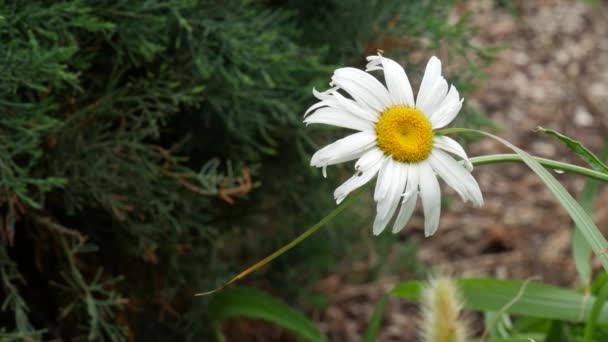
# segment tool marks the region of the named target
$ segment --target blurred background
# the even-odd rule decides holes
[[[447,80],[458,87],[466,104],[453,126],[490,129],[535,155],[581,164],[564,146],[533,130],[540,125],[578,139],[594,152],[601,150],[608,132],[608,8],[603,2],[564,0],[520,1],[491,0],[465,1],[339,0],[208,1],[204,0],[108,1],[76,0],[72,1],[0,1],[0,265],[1,284],[0,341],[68,340],[145,341],[187,340],[268,341],[297,341],[290,332],[258,320],[234,319],[218,323],[210,307],[213,297],[193,297],[193,293],[213,289],[297,236],[334,208],[333,189],[352,174],[352,164],[330,168],[327,180],[308,164],[313,151],[345,134],[337,128],[302,125],[302,113],[314,103],[311,88],[326,89],[334,68],[346,66],[364,67],[366,57],[378,50],[405,65],[416,90],[427,59],[434,54],[442,60]],[[538,178],[522,165],[478,166],[475,171],[487,204],[478,210],[463,203],[445,186],[440,231],[430,239],[423,238],[423,217],[419,210],[401,234],[372,236],[373,201],[362,195],[353,206],[308,240],[240,283],[279,298],[308,317],[333,341],[361,341],[375,303],[398,282],[426,278],[429,273],[523,279],[533,275],[555,285],[575,286],[578,279],[571,252],[571,220]],[[416,341],[418,309],[414,303],[392,298],[388,303],[378,339],[382,341]],[[505,148],[489,140],[463,140],[470,156],[509,152]],[[601,189],[593,219],[599,227],[608,225],[608,213],[601,205],[608,202],[608,192]],[[577,197],[585,182],[579,176],[554,174]]]

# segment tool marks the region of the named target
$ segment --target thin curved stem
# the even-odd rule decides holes
[[[604,182],[608,182],[608,175],[591,169],[571,164],[544,158],[536,157],[531,157],[545,167],[555,170],[559,170],[574,173]],[[470,158],[471,163],[475,166],[500,163],[515,162],[524,163],[523,159],[517,154],[494,154],[496,155],[479,156]]]
[[[357,195],[364,191],[373,182],[369,182],[354,193],[347,197],[345,201],[339,205],[327,215],[309,228],[293,240],[263,259],[254,264],[237,275],[221,286],[213,290],[195,294],[195,296],[205,296],[219,291],[234,283],[267,264],[294,247],[317,231],[336,216],[353,203],[358,196]]]

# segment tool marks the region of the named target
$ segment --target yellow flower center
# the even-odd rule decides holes
[[[376,126],[377,144],[380,149],[391,156],[396,160],[403,162],[418,162],[426,159],[432,150],[432,142],[433,136],[432,125],[422,112],[416,109],[401,105],[395,105],[385,110],[381,115]]]

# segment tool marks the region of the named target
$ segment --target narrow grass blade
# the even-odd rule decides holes
[[[580,228],[576,226],[575,227],[572,240],[572,248],[576,267],[582,282],[587,287],[591,280],[591,266],[590,261],[592,253],[589,245],[585,240]],[[600,182],[591,179],[587,179],[582,192],[580,202],[581,207],[590,215],[591,215],[597,193],[598,193]],[[608,156],[608,144],[606,144],[600,153],[599,158],[600,161],[604,161]]]
[[[287,329],[308,341],[328,341],[318,330],[312,322],[303,315],[286,304],[276,299],[264,292],[250,288],[238,287],[223,290],[214,297],[209,306],[209,314],[212,320],[217,322],[228,319],[241,317],[264,320]]]
[[[552,174],[545,169],[542,165],[526,152],[507,141],[499,137],[489,133],[470,129],[458,128],[451,128],[442,130],[436,133],[443,134],[462,132],[470,132],[484,135],[500,142],[511,149],[518,154],[527,165],[537,174],[566,210],[585,238],[598,258],[604,269],[608,272],[608,242],[595,225],[589,216],[577,202],[555,178]]]
[[[605,160],[597,157],[583,145],[578,141],[572,139],[560,133],[553,130],[538,127],[539,131],[549,135],[555,137],[565,143],[567,147],[575,153],[591,166],[594,170],[608,174],[608,167],[601,160]]]
[[[584,342],[591,342],[593,339],[593,332],[596,325],[598,321],[599,316],[601,313],[605,303],[608,298],[608,284],[605,284],[600,291],[592,308],[590,316],[585,328],[584,338]]]
[[[366,342],[376,342],[377,338],[384,313],[385,307],[389,300],[389,296],[385,295],[378,302],[375,306],[372,314],[369,321],[364,340]]]
[[[549,329],[545,337],[547,341],[556,342],[574,342],[572,336],[569,326],[565,323],[561,321],[552,321]]]
[[[540,127],[539,131],[554,137],[562,141],[569,149],[580,157],[590,165],[594,170],[608,174],[608,168],[604,163],[608,155],[608,145],[607,143],[597,157],[581,143],[558,132]],[[572,240],[573,253],[576,267],[582,282],[587,287],[591,280],[591,269],[590,260],[592,252],[581,231],[578,227],[575,227]],[[580,205],[590,216],[592,211],[595,198],[598,191],[599,182],[587,179],[581,195]]]

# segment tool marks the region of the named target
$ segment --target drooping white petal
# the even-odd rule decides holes
[[[407,169],[402,166],[406,165],[392,160],[393,159],[387,159],[393,164],[390,171],[389,185],[387,194],[378,202],[377,209],[377,214],[373,226],[373,233],[376,235],[380,234],[391,220],[401,199],[401,194],[403,191],[405,186]]]
[[[414,107],[415,103],[411,85],[403,67],[394,61],[390,59],[379,56],[369,56],[367,58],[369,62],[366,70],[383,70],[385,79],[391,100],[393,105],[405,105],[410,107]]]
[[[346,198],[348,194],[362,186],[371,180],[375,176],[386,161],[386,158],[378,160],[368,168],[363,171],[359,171],[336,189],[334,192],[334,197],[338,205]]]
[[[425,70],[416,101],[416,107],[420,110],[419,104],[426,103],[427,99],[433,94],[434,87],[437,82],[441,77],[441,62],[437,57],[433,56],[429,61],[426,66]]]
[[[400,210],[393,226],[392,232],[397,233],[403,229],[409,221],[415,208],[418,196],[418,183],[419,179],[418,168],[419,168],[417,164],[408,164],[407,182]]]
[[[378,79],[366,72],[355,68],[338,68],[332,77],[332,80],[334,84],[342,88],[355,98],[359,98],[373,109],[380,113],[382,112],[391,105],[389,94],[387,90]]]
[[[419,179],[420,195],[423,207],[425,219],[424,231],[426,237],[433,235],[437,230],[439,222],[441,207],[440,188],[436,176],[431,167],[427,162],[421,162],[419,165]]]
[[[440,104],[446,96],[448,91],[448,83],[444,78],[440,76],[436,80],[434,84],[429,88],[428,93],[424,98],[420,99],[416,102],[416,108],[423,112],[429,118],[431,118],[429,114],[434,112],[438,109]]]
[[[463,100],[459,98],[459,94],[455,87],[452,85],[449,92],[443,100],[430,115],[429,119],[434,129],[438,129],[443,127],[451,123],[458,113],[462,107]]]
[[[441,149],[445,151],[453,154],[463,159],[465,168],[470,172],[473,170],[473,166],[468,157],[466,153],[460,144],[453,139],[447,136],[434,136],[433,139],[433,147]]]
[[[479,207],[483,205],[483,197],[479,186],[473,176],[461,165],[446,153],[438,149],[434,149],[431,153],[428,160],[432,168],[444,181],[458,193],[465,202],[470,200],[473,204],[475,206]]]
[[[375,127],[374,123],[368,120],[362,119],[347,112],[328,107],[324,107],[316,110],[315,112],[304,119],[304,123],[309,124],[323,124],[352,129],[360,131],[373,131]]]
[[[355,159],[359,157],[364,153],[375,145],[376,135],[372,132],[358,132],[338,140],[335,142],[326,146],[315,153],[311,159],[311,166],[322,167]]]

